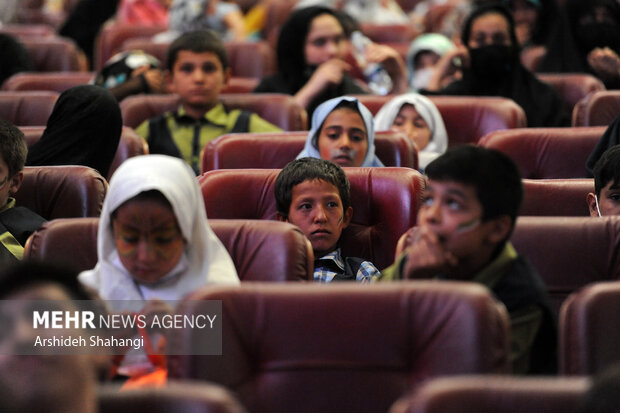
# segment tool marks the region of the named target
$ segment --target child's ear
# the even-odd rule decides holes
[[[491,230],[488,234],[488,238],[489,242],[493,244],[497,244],[501,242],[507,238],[511,231],[512,227],[512,222],[511,218],[507,215],[502,215],[502,216],[492,219],[487,222],[491,226]]]
[[[590,216],[593,217],[598,217],[598,211],[596,205],[596,197],[594,193],[588,193],[586,199],[587,204],[588,204]]]
[[[347,227],[350,223],[353,215],[353,209],[352,207],[348,207],[347,210],[344,211],[343,218],[343,229]]]
[[[287,217],[286,217],[279,212],[276,212],[276,220],[283,222],[288,222],[288,221]]]
[[[9,183],[10,181],[9,193],[11,196],[16,194],[21,186],[23,179],[24,175],[22,170],[11,177]]]

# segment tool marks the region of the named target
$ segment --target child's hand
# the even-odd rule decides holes
[[[415,227],[407,233],[406,244],[407,261],[403,271],[403,279],[409,279],[430,278],[458,265],[458,259],[450,252],[445,250],[437,234],[426,228]]]
[[[588,63],[597,75],[600,78],[604,81],[613,81],[620,78],[620,58],[614,51],[607,47],[603,48],[595,48],[587,55]]]
[[[405,63],[403,59],[396,49],[389,46],[375,43],[370,43],[366,48],[365,55],[366,61],[370,63],[380,63],[387,72],[392,80],[394,85],[390,93],[404,93],[407,88],[407,71]]]
[[[306,108],[311,101],[318,95],[330,86],[339,84],[342,80],[344,73],[352,68],[347,62],[337,58],[333,58],[318,66],[307,83],[295,94],[294,98],[300,105]]]

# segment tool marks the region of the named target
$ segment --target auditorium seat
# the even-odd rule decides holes
[[[250,413],[386,412],[392,403],[414,385],[440,375],[488,373],[507,373],[509,369],[508,318],[505,310],[494,301],[487,289],[472,283],[418,281],[380,284],[370,287],[354,283],[338,283],[334,285],[253,283],[231,288],[216,286],[204,288],[191,295],[177,307],[177,313],[186,316],[201,313],[201,300],[222,300],[222,356],[198,356],[201,349],[200,331],[185,329],[183,333],[168,336],[169,349],[174,355],[168,356],[168,376],[175,379],[214,382],[234,392]]]
[[[400,24],[395,23],[393,24],[379,24],[362,22],[360,25],[361,31],[370,39],[374,42],[379,43],[397,42],[406,43],[411,43],[412,40],[421,33],[409,22]]]
[[[578,102],[591,93],[607,90],[602,81],[592,75],[583,73],[537,73],[536,77],[540,80],[549,84],[556,90],[565,104],[566,113],[570,115]]]
[[[396,245],[400,236],[415,224],[421,191],[423,185],[421,176],[417,171],[407,168],[345,168],[345,172],[351,184],[351,205],[354,209],[352,222],[342,233],[341,244],[344,256],[355,256],[370,260],[379,269],[385,268],[393,262]],[[217,170],[208,172],[199,177],[208,217],[220,219],[254,219],[275,220],[276,207],[273,188],[279,169],[237,169],[235,170]]]
[[[480,138],[493,131],[498,130],[526,127],[526,118],[523,109],[513,101],[507,98],[493,97],[436,96],[427,96],[436,105],[444,121],[449,139],[449,146],[472,143],[477,143]],[[394,97],[393,95],[382,96],[372,95],[354,95],[375,115],[385,103]]]
[[[209,219],[211,227],[231,256],[242,281],[275,281],[308,280],[313,278],[313,256],[310,244],[298,228],[286,223],[244,220],[225,220]],[[66,263],[81,271],[93,268],[97,261],[97,247],[98,217],[84,219],[59,219],[45,223],[42,228],[31,235],[25,246],[24,257],[33,258]]]
[[[583,178],[585,179],[523,179],[524,197],[522,205],[520,209],[519,215],[524,216],[589,216],[589,210],[586,200],[587,193],[594,192],[594,179]]]
[[[15,196],[17,206],[24,206],[49,220],[58,218],[91,217],[99,216],[108,185],[106,180],[94,169],[83,166],[42,166],[38,167],[25,167],[23,183]]]
[[[586,128],[523,128],[491,132],[480,140],[479,144],[487,148],[496,149],[506,154],[516,163],[523,178],[535,179],[566,178],[586,178],[585,164],[588,157],[600,139],[605,130],[605,127],[588,127]]]
[[[593,375],[600,373],[612,364],[620,361],[620,312],[620,282],[616,281],[596,283],[586,287],[572,295],[567,299],[562,307],[559,324],[560,366],[560,374],[569,375]]]
[[[51,113],[59,95],[57,92],[45,91],[24,91],[16,92],[4,91],[0,93],[0,118],[10,122],[17,126],[39,126],[46,125],[48,118]]]
[[[227,134],[210,141],[203,152],[202,167],[202,172],[218,169],[273,168],[282,168],[290,161],[294,160],[304,146],[308,133],[304,131],[297,132]],[[418,159],[416,147],[406,135],[399,132],[383,131],[376,133],[375,138],[376,154],[385,166],[409,167],[416,170],[418,166]]]
[[[74,41],[68,38],[55,36],[50,37],[32,38],[23,38],[19,40],[27,49],[35,68],[35,71],[44,72],[73,71],[87,71],[86,59],[81,51]]]
[[[620,90],[610,90],[608,91],[601,91],[593,93],[585,97],[575,105],[572,115],[572,126],[608,126],[620,113]]]
[[[60,93],[72,87],[89,83],[95,76],[95,72],[21,72],[13,75],[2,84],[2,90],[7,91],[54,91]]]
[[[223,43],[226,49],[228,59],[228,63],[233,77],[247,77],[260,79],[265,76],[274,73],[276,69],[276,61],[275,54],[267,42],[263,41],[249,42],[251,41],[228,41]],[[149,38],[134,38],[126,41],[122,45],[121,50],[141,50],[158,58],[165,66],[167,58],[167,53],[170,43],[153,43]]]
[[[591,217],[529,217],[519,217],[510,240],[517,251],[529,259],[544,281],[553,303],[557,310],[569,294],[588,284],[595,282],[620,279],[620,257],[617,252],[620,247],[620,217],[595,218]]]
[[[109,180],[114,172],[120,165],[124,161],[131,157],[147,154],[149,153],[148,145],[145,140],[141,137],[131,128],[124,126],[121,135],[118,148],[113,159],[106,179]],[[45,130],[45,126],[20,127],[25,136],[28,147],[30,147],[39,140]]]
[[[124,25],[118,24],[111,24],[103,26],[95,41],[93,61],[94,70],[100,70],[108,59],[118,52],[119,52],[124,42],[131,38],[142,37],[146,37],[150,38],[156,34],[168,30],[165,26],[160,27],[156,26]]]
[[[580,413],[581,400],[589,387],[591,381],[587,378],[527,377],[517,377],[494,375],[464,375],[464,376],[433,379],[416,389],[408,396],[403,398],[393,405],[388,413],[469,413],[474,412],[519,413],[537,412],[554,413]]]
[[[9,24],[3,24],[0,28],[0,33],[4,33],[19,39],[28,38],[37,38],[49,36],[54,36],[55,32],[53,27],[47,24],[20,24],[13,23]]]
[[[221,94],[219,98],[227,108],[233,109],[237,108],[250,111],[284,130],[290,131],[307,129],[307,114],[304,108],[295,101],[292,96],[281,94],[238,94]],[[125,98],[120,104],[123,117],[123,124],[135,128],[146,120],[177,108],[180,100],[177,95],[171,94],[169,95],[136,95]]]

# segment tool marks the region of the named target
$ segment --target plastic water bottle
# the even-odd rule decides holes
[[[367,63],[365,56],[365,51],[367,46],[372,41],[359,31],[354,31],[351,36],[351,42],[353,46],[353,53],[358,64],[362,69],[367,82],[368,86],[372,93],[379,95],[386,95],[391,91],[393,84],[389,75],[383,67],[377,63]]]

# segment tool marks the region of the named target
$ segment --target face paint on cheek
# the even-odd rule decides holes
[[[171,260],[183,250],[184,246],[183,238],[182,237],[176,228],[173,230],[167,230],[165,235],[161,234],[155,235],[152,236],[152,240],[149,241],[158,259],[165,261]]]
[[[133,237],[134,239],[136,235],[125,232],[121,229],[117,229],[115,232],[116,247],[120,256],[125,257],[129,257],[135,253],[138,245],[138,243],[133,241],[129,241],[127,240]]]

